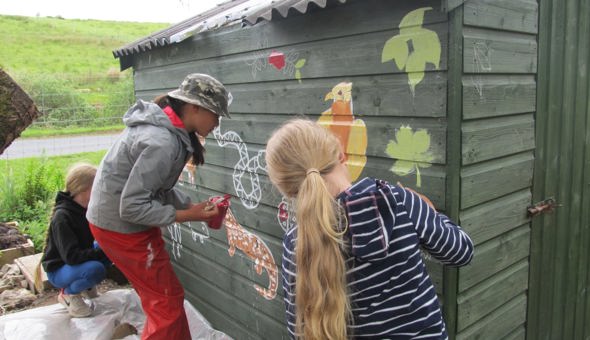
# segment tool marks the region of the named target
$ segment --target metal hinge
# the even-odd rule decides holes
[[[546,212],[553,212],[554,209],[561,206],[561,205],[557,204],[557,203],[554,198],[551,197],[544,200],[533,205],[527,207],[528,215],[530,217],[534,217]]]

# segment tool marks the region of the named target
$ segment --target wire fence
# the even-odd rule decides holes
[[[82,76],[57,76],[44,74],[26,75],[16,75],[17,81],[33,100],[41,114],[26,130],[27,138],[17,138],[0,156],[0,160],[7,160],[19,158],[61,155],[102,150],[108,149],[118,134],[116,130],[123,127],[122,117],[129,107],[135,100],[132,77],[116,72],[111,72],[106,75],[89,74]],[[30,137],[30,136],[49,136],[53,137]]]

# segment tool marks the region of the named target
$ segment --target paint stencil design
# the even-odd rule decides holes
[[[295,226],[296,224],[295,212],[291,209],[291,205],[289,201],[284,197],[283,197],[281,202],[278,207],[277,214],[277,218],[278,222],[282,229],[286,232]]]
[[[345,153],[346,161],[346,165],[352,181],[355,181],[361,174],[367,162],[366,151],[368,144],[366,125],[362,119],[355,118],[353,110],[352,91],[352,82],[343,82],[334,86],[325,96],[325,101],[332,100],[330,108],[321,113],[318,123],[329,130],[337,136]]]
[[[273,300],[276,296],[278,284],[278,269],[271,251],[263,240],[254,234],[246,230],[240,225],[230,209],[228,209],[224,223],[225,224],[229,246],[228,252],[231,257],[233,257],[237,249],[241,250],[248,258],[254,261],[256,273],[261,276],[263,269],[267,271],[269,282],[268,288],[262,287],[254,283],[254,287],[259,294],[268,300]]]
[[[423,129],[419,129],[415,131],[409,126],[402,126],[395,134],[395,139],[389,142],[385,151],[390,157],[397,159],[390,170],[396,174],[402,176],[406,176],[416,171],[416,183],[417,187],[421,187],[421,179],[420,168],[425,168],[430,167],[434,157],[429,150],[431,139],[427,131]]]
[[[230,130],[222,134],[219,124],[213,131],[215,137],[220,147],[232,146],[238,150],[239,159],[234,168],[233,175],[233,182],[236,193],[245,207],[249,209],[255,209],[259,204],[262,195],[262,191],[258,171],[267,172],[264,163],[264,150],[258,151],[256,155],[251,157],[248,151],[247,145],[242,140],[238,133]]]
[[[271,66],[278,71],[282,72],[282,74],[289,77],[294,76],[300,84],[302,80],[301,69],[305,66],[306,60],[305,58],[299,58],[299,52],[292,51],[282,52],[273,50],[272,52],[259,51],[253,52],[254,57],[245,63],[250,67],[251,74],[253,79],[256,79],[258,73],[265,70]],[[268,48],[268,41],[264,40],[259,48],[263,49]]]
[[[191,235],[192,239],[196,242],[198,238],[201,244],[203,244],[205,239],[209,239],[210,238],[209,229],[206,223],[204,222],[195,222],[198,226],[194,228],[193,227],[193,222],[189,222],[189,227],[191,231]]]
[[[423,27],[424,17],[425,12],[434,8],[430,7],[423,7],[410,12],[402,19],[399,25],[400,33],[387,41],[384,46],[382,52],[382,63],[390,61],[394,61],[399,70],[405,70],[408,76],[408,81],[412,95],[415,95],[415,88],[424,78],[427,64],[432,64],[438,70],[440,66],[441,52],[441,44],[436,32],[427,29]]]
[[[172,247],[171,251],[173,255],[175,260],[177,260],[181,258],[181,254],[180,250],[182,249],[182,237],[181,228],[180,224],[176,223],[173,224],[168,226],[167,228],[170,234],[170,237],[172,241]]]

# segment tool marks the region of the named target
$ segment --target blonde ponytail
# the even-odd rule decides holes
[[[340,224],[338,205],[330,193],[321,175],[330,172],[339,161],[340,148],[338,139],[328,131],[313,122],[305,120],[293,120],[274,133],[267,145],[266,160],[270,179],[285,196],[296,198],[297,237],[295,249],[297,266],[295,290],[296,320],[295,330],[298,338],[311,339],[348,339],[348,326],[352,319],[347,289],[345,256],[343,235],[345,231]]]

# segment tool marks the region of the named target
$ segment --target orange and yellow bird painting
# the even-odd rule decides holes
[[[352,82],[341,82],[333,87],[331,91],[325,97],[325,101],[332,100],[331,107],[323,112],[318,120],[318,123],[333,132],[339,139],[346,157],[346,164],[352,181],[357,180],[364,168],[367,160],[366,151],[368,142],[366,126],[363,120],[354,118],[352,98]]]

